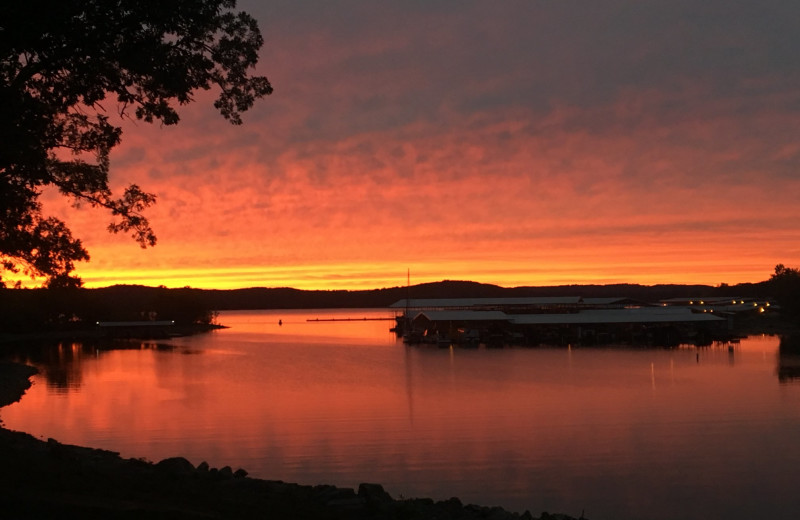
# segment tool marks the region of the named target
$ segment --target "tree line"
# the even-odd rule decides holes
[[[254,288],[227,290],[215,290],[121,285],[97,289],[73,288],[0,289],[0,328],[6,332],[44,329],[65,329],[91,326],[98,321],[174,320],[178,323],[209,323],[214,321],[216,311],[259,309],[370,308],[384,308],[407,297],[415,299],[442,298],[537,297],[579,296],[584,297],[622,297],[648,302],[678,297],[744,297],[775,300],[787,318],[800,324],[800,270],[779,264],[770,278],[762,282],[720,286],[670,284],[649,286],[633,284],[593,285],[574,285],[506,288],[495,285],[464,281],[448,281],[370,290],[301,290],[289,288]]]

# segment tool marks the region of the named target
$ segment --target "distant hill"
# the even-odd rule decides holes
[[[646,301],[653,301],[684,296],[697,297],[724,296],[749,296],[768,297],[766,283],[716,287],[705,285],[662,285],[648,286],[633,284],[593,285],[574,285],[506,288],[495,285],[468,281],[445,280],[437,282],[419,284],[408,287],[397,287],[367,290],[301,290],[290,288],[253,288],[226,290],[212,290],[185,288],[172,289],[137,286],[115,286],[99,289],[82,289],[95,300],[136,302],[136,307],[147,308],[148,303],[163,301],[188,302],[205,309],[224,310],[268,309],[357,308],[374,308],[387,307],[399,300],[406,298],[466,298],[511,297],[572,296],[591,297],[625,297]]]
[[[153,316],[185,323],[203,322],[209,319],[213,310],[351,308],[382,308],[407,297],[418,299],[433,298],[530,297],[557,296],[606,297],[624,297],[651,302],[673,297],[708,297],[713,296],[770,297],[768,283],[713,286],[701,285],[664,285],[646,286],[634,284],[592,285],[574,285],[506,288],[495,285],[466,281],[445,281],[370,290],[301,290],[289,288],[253,288],[229,290],[215,290],[118,285],[105,288],[60,290],[34,289],[0,289],[0,326],[3,330],[24,329],[42,326],[62,327],[74,322],[91,323],[98,321],[139,320]]]

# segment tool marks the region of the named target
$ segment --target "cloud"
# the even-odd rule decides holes
[[[240,2],[259,19],[266,41],[259,70],[270,77],[276,92],[246,114],[243,127],[230,126],[213,109],[214,92],[197,94],[197,102],[184,108],[177,128],[126,122],[123,143],[112,157],[113,183],[136,182],[159,195],[159,203],[149,214],[161,240],[157,249],[141,257],[120,238],[108,239],[94,214],[69,217],[94,254],[86,274],[128,264],[144,270],[148,262],[174,270],[230,269],[223,278],[242,282],[257,264],[312,279],[332,279],[335,271],[356,273],[353,279],[378,281],[377,271],[402,271],[413,263],[432,273],[481,273],[485,280],[566,280],[571,271],[590,280],[683,276],[693,268],[702,276],[730,282],[766,278],[774,262],[800,263],[797,196],[800,191],[797,122],[800,102],[797,26],[800,4],[786,1],[616,2],[335,2]]]

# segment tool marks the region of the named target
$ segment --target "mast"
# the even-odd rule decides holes
[[[406,303],[405,316],[406,326],[410,329],[410,316],[409,318],[410,310],[410,267],[407,270],[407,287],[405,303]]]

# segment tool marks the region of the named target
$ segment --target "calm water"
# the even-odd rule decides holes
[[[67,442],[119,451],[124,457],[143,457],[154,461],[177,455],[216,466],[243,467],[256,477],[311,484],[328,483],[355,488],[360,482],[381,482],[393,496],[459,497],[464,501],[538,514],[544,510],[603,520],[700,518],[796,518],[800,507],[800,379],[791,379],[793,358],[779,355],[778,337],[749,337],[731,351],[725,346],[674,349],[582,348],[444,349],[407,347],[395,340],[388,321],[308,322],[308,318],[391,316],[382,310],[326,311],[257,311],[221,313],[220,321],[232,328],[204,335],[155,343],[137,343],[129,350],[105,350],[77,344],[24,355],[43,370],[22,401],[0,411],[5,427]],[[779,379],[779,366],[790,375]]]

